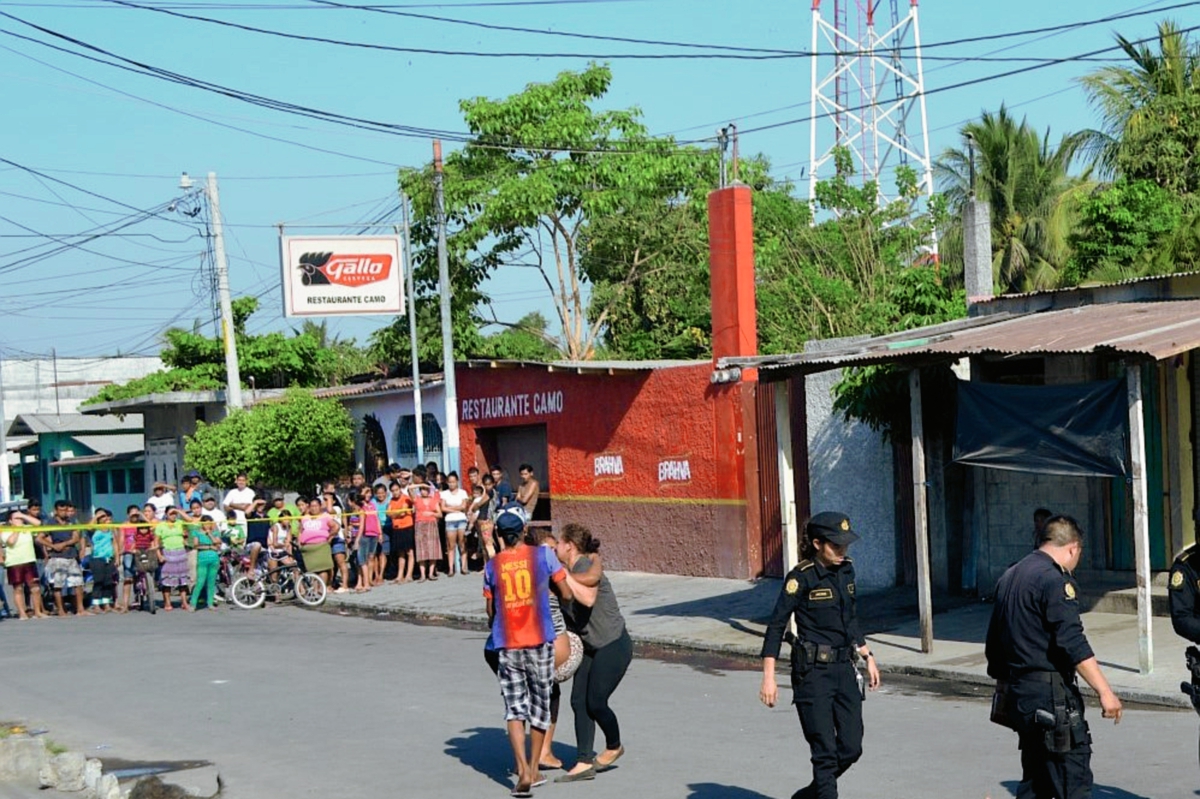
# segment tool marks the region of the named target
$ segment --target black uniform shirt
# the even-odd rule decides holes
[[[988,674],[996,680],[1009,680],[1029,671],[1056,671],[1069,679],[1077,664],[1094,656],[1085,635],[1079,613],[1078,588],[1073,578],[1045,552],[1035,551],[1007,570],[998,583],[994,607],[988,630],[985,652],[988,663]]]
[[[1193,544],[1184,549],[1176,559],[1170,572],[1169,583],[1169,602],[1173,629],[1178,635],[1195,643],[1200,643],[1200,584],[1198,574],[1200,567],[1200,553]]]
[[[855,576],[852,562],[847,557],[840,566],[829,569],[815,561],[803,560],[788,573],[767,629],[761,656],[778,658],[789,618],[794,614],[796,623],[798,640],[835,647],[866,646],[857,620],[855,601]]]

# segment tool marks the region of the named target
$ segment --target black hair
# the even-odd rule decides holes
[[[66,508],[71,507],[71,504],[68,500],[60,499],[54,502],[54,509],[58,510]]]
[[[504,470],[503,466],[497,463],[490,466],[489,472],[494,471],[500,471],[502,474]]]
[[[352,476],[361,476],[365,478],[365,472],[361,469],[355,469],[353,473],[352,472]]]
[[[245,472],[238,472],[235,476],[235,480],[240,477],[241,478],[246,478],[248,481],[248,474]]]
[[[572,544],[583,554],[594,554],[600,550],[600,540],[594,537],[588,528],[578,523],[563,524],[559,541]]]
[[[200,522],[208,522],[212,523],[216,521],[211,515],[207,514],[202,514],[200,518]]]
[[[482,484],[489,484],[487,483],[495,484],[495,480],[489,472],[483,474],[481,480]]]
[[[102,514],[107,516],[112,517],[112,512],[105,508],[101,507],[97,507],[94,512],[93,516],[98,516]]]
[[[1046,521],[1054,515],[1051,511],[1045,508],[1038,508],[1033,512],[1033,516],[1035,523],[1039,522],[1044,524]]]
[[[447,480],[452,477],[459,480],[459,474],[455,471],[451,471],[444,475]]]
[[[427,462],[426,467],[427,472],[430,471],[435,471],[440,473],[440,468],[439,464],[435,461],[431,461]]]
[[[40,499],[33,498],[29,500],[27,507],[42,507],[42,503]]]
[[[411,471],[412,476],[418,477],[422,480],[425,480],[427,476],[426,468],[422,465],[418,464]]]
[[[1083,537],[1083,530],[1073,517],[1065,515],[1055,515],[1048,519],[1039,536],[1039,545],[1048,543],[1057,546],[1063,546],[1082,541]]]
[[[526,463],[522,463],[519,467],[518,471],[528,471],[532,473],[534,471],[532,465]]]
[[[141,510],[141,506],[134,504],[129,504],[126,509],[127,514],[131,511],[137,512]]]

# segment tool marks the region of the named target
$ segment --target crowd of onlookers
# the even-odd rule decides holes
[[[267,570],[298,561],[306,571],[320,575],[334,592],[365,592],[384,583],[420,582],[480,569],[498,551],[492,523],[499,511],[510,506],[533,518],[541,489],[532,467],[523,463],[515,490],[499,465],[483,475],[473,467],[462,480],[456,472],[444,473],[432,462],[409,469],[394,462],[372,483],[361,470],[344,479],[327,481],[309,494],[293,498],[250,484],[246,475],[238,475],[232,488],[218,492],[196,472],[186,474],[178,486],[156,481],[143,506],[131,505],[121,513],[97,506],[85,519],[70,500],[58,500],[48,515],[36,499],[0,515],[0,562],[5,568],[11,598],[0,589],[0,617],[37,618],[66,614],[123,613],[133,608],[139,572],[153,572],[164,610],[180,609],[216,608],[227,586],[218,586],[219,576],[228,581],[242,571]]]

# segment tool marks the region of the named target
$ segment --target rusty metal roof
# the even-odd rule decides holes
[[[397,378],[383,379],[360,383],[349,384],[318,389],[313,392],[317,398],[344,398],[368,396],[399,391],[410,391],[414,385],[411,377],[399,377]],[[421,385],[422,389],[443,384],[443,377],[442,373],[421,374]]]
[[[1200,347],[1200,300],[1112,303],[1022,314],[998,314],[862,340],[826,351],[785,355],[721,359],[718,368],[736,367],[807,372],[899,361],[923,361],[952,360],[975,355],[1019,356],[1103,352],[1162,360]]]

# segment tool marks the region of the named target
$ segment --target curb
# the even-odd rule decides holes
[[[322,607],[310,609],[319,612],[375,619],[384,616],[397,620],[429,626],[439,626],[485,632],[489,629],[483,614],[426,611],[377,605],[341,604],[335,601],[327,601]],[[639,635],[631,630],[630,635],[635,644],[701,653],[708,653],[737,658],[757,663],[759,659],[758,648],[738,645],[714,645],[691,638],[674,638],[665,636]],[[902,664],[879,664],[881,674],[918,677],[942,681],[955,685],[992,688],[994,681],[986,676],[954,669]],[[1134,690],[1123,690],[1118,694],[1124,703],[1176,709],[1191,709],[1193,704],[1182,694],[1176,695]],[[1084,696],[1096,698],[1096,694],[1085,682],[1079,685]]]

